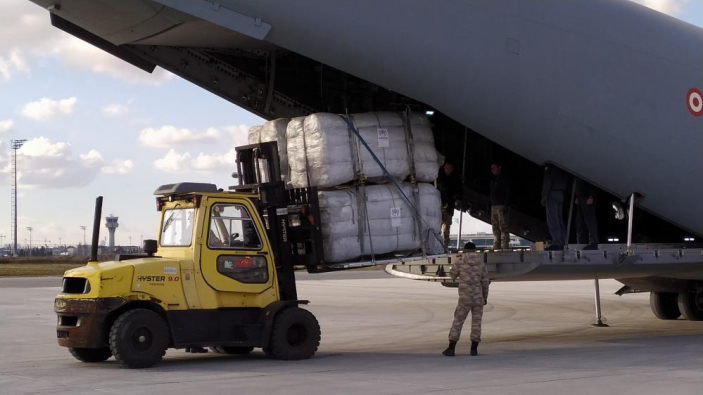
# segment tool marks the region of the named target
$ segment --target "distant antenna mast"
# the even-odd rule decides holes
[[[13,182],[11,192],[11,208],[12,242],[12,256],[18,256],[17,241],[17,216],[18,212],[17,207],[17,190],[18,186],[17,181],[17,150],[20,149],[27,140],[24,139],[20,140],[11,140],[11,148],[13,151],[12,166]]]

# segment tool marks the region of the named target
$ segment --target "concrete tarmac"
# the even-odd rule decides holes
[[[66,349],[56,346],[53,301],[61,279],[0,279],[0,394],[55,394],[59,395],[108,394],[236,394],[468,394],[703,394],[703,322],[657,320],[649,310],[648,293],[619,297],[612,294],[621,286],[616,281],[601,281],[603,311],[610,328],[594,328],[593,285],[592,281],[493,283],[484,315],[484,329],[478,357],[469,357],[468,324],[454,358],[442,356],[456,301],[456,291],[436,284],[393,278],[374,271],[299,276],[299,297],[313,301],[309,307],[320,320],[323,340],[317,355],[312,360],[287,362],[266,359],[260,349],[249,355],[188,354],[181,350],[169,350],[163,362],[151,369],[137,370],[121,369],[113,359],[99,365],[76,362]]]

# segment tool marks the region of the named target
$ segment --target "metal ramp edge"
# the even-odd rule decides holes
[[[564,251],[521,251],[479,252],[492,280],[579,280],[577,279],[643,277],[657,275],[670,276],[674,277],[684,273],[703,272],[703,249],[697,248],[688,249],[670,245],[636,245],[628,252],[625,245],[609,245],[598,251],[584,251],[573,247]],[[388,262],[384,269],[386,273],[398,277],[416,280],[452,283],[447,274],[451,267],[451,259],[444,258],[431,261],[420,259],[402,261]],[[450,256],[456,258],[457,253]]]

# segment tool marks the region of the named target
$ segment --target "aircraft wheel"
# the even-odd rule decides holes
[[[113,355],[109,347],[103,348],[69,348],[69,351],[73,357],[82,362],[89,363],[93,363],[104,362]]]
[[[681,312],[678,305],[678,293],[652,292],[650,294],[650,305],[652,311],[656,317],[662,320],[675,320],[681,316]]]
[[[273,325],[269,347],[267,348],[274,358],[284,360],[298,360],[311,358],[315,353],[319,346],[321,335],[320,327],[318,322],[314,315],[307,310],[295,307],[282,310],[276,317]]]
[[[254,347],[247,347],[227,346],[223,346],[219,347],[211,347],[210,349],[214,352],[222,354],[230,354],[237,355],[248,354],[253,351]]]
[[[130,368],[145,368],[153,366],[162,359],[169,344],[169,329],[165,321],[156,312],[146,309],[137,309],[128,311],[120,316],[112,326],[109,337],[110,347],[115,358],[121,365]]]
[[[678,306],[685,319],[692,321],[703,321],[703,291],[699,290],[696,291],[679,293],[678,298]]]

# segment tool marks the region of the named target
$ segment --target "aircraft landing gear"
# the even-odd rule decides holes
[[[691,321],[703,321],[703,289],[697,289],[689,292],[682,292],[678,294],[678,307],[685,318]]]
[[[591,324],[592,327],[609,327],[609,325],[603,322],[601,310],[600,293],[599,284],[599,280],[595,279],[594,283],[595,287],[595,297],[596,319],[596,323]]]
[[[681,316],[681,312],[679,308],[678,301],[679,294],[666,292],[650,292],[650,306],[652,311],[656,317],[662,320],[675,320]]]

